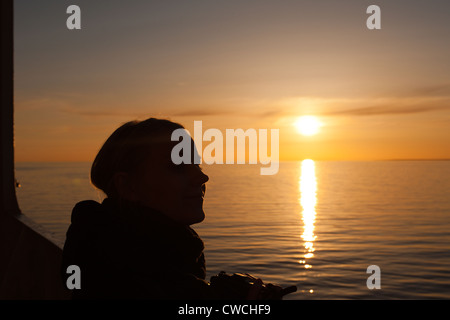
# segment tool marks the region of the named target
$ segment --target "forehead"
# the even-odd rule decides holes
[[[165,141],[161,141],[157,143],[154,143],[145,148],[146,152],[145,151],[143,155],[143,159],[145,163],[161,164],[168,163],[172,163],[172,152],[173,148],[182,142],[178,141]],[[183,141],[183,145],[186,146],[186,151],[190,152],[191,163],[194,163],[195,156],[199,156],[199,153],[192,138],[188,142]],[[189,144],[189,148],[187,148],[187,144]],[[177,150],[181,150],[178,147]],[[183,147],[183,151],[185,150]]]

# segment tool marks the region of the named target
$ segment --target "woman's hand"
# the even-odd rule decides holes
[[[263,281],[259,278],[255,280],[253,284],[250,288],[247,295],[247,300],[257,300],[261,299],[261,292],[263,288]]]
[[[256,277],[255,280],[249,290],[247,296],[247,300],[282,300],[282,292],[283,288],[279,286],[270,283],[264,284],[262,280]]]

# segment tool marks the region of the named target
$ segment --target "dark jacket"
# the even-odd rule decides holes
[[[91,200],[79,202],[73,209],[71,221],[63,251],[62,275],[65,283],[68,276],[66,270],[69,265],[78,265],[81,271],[81,289],[73,289],[73,299],[115,298],[152,299],[213,299],[218,297],[205,278],[205,261],[203,251],[204,247],[203,242],[192,228],[175,222],[164,215],[151,209],[130,204],[119,203],[107,198],[100,204]]]

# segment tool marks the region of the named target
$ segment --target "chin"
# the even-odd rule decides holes
[[[203,210],[192,210],[194,211],[186,212],[186,215],[183,217],[186,219],[183,219],[185,224],[190,225],[196,224],[202,222],[205,218],[205,214]]]
[[[195,218],[191,224],[190,222],[190,226],[192,224],[196,224],[202,222],[205,218],[205,214],[203,210],[200,211],[202,212],[197,213],[195,217]]]

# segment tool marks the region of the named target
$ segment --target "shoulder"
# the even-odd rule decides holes
[[[73,224],[87,222],[91,220],[96,218],[103,213],[101,204],[93,200],[85,200],[77,203],[74,207],[72,211],[71,222]]]
[[[103,235],[105,228],[107,229],[109,224],[111,223],[108,213],[103,209],[101,204],[93,200],[86,200],[77,203],[72,210],[71,223],[66,233],[66,239],[64,247],[64,252],[70,251],[72,253],[82,254],[82,252],[88,252],[94,250],[98,241]]]

